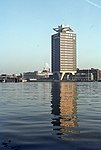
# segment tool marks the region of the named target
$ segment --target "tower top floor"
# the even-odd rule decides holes
[[[53,28],[53,30],[59,33],[62,32],[75,32],[68,26],[64,26],[66,25],[62,24],[60,25],[56,28]]]

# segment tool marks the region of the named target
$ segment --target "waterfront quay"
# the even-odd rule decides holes
[[[61,74],[59,73],[52,73],[48,70],[36,71],[30,72],[20,73],[19,75],[13,74],[14,75],[1,74],[0,77],[0,82],[5,82],[3,83],[10,82],[63,82],[61,81],[66,82],[90,82],[101,81],[101,71],[98,69],[90,68],[92,69],[81,69],[83,70],[77,69],[77,70],[75,74],[70,73],[66,73],[62,80],[61,79]]]
[[[22,82],[22,74],[18,75],[12,74],[14,75],[1,74],[0,77],[0,82],[6,83],[7,82]]]

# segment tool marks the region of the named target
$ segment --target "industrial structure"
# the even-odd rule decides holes
[[[59,26],[57,27],[59,28],[53,28],[53,30],[57,32],[57,33],[51,36],[51,62],[52,70],[53,74],[57,74],[58,78],[61,80],[63,80],[64,76],[68,76],[69,73],[75,74],[76,72],[76,35],[74,31],[68,26],[64,26],[63,24]]]

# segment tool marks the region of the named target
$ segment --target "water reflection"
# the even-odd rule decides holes
[[[77,106],[76,97],[77,93],[76,84],[75,82],[60,82],[56,83],[53,83],[52,86],[52,92],[51,90],[52,96],[52,109],[53,119],[52,117],[53,130],[54,130],[56,135],[61,138],[65,140],[69,140],[69,139],[73,138],[74,134],[78,134],[79,132],[76,127],[78,126],[77,119]]]

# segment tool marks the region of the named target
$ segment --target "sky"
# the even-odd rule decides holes
[[[101,69],[101,0],[0,0],[0,74],[5,73],[11,74],[16,73],[21,73],[29,71],[42,70],[47,62],[50,66],[51,46],[51,35],[54,34],[53,28],[61,24],[68,25],[74,30],[77,36],[77,67],[81,69],[94,68]]]

